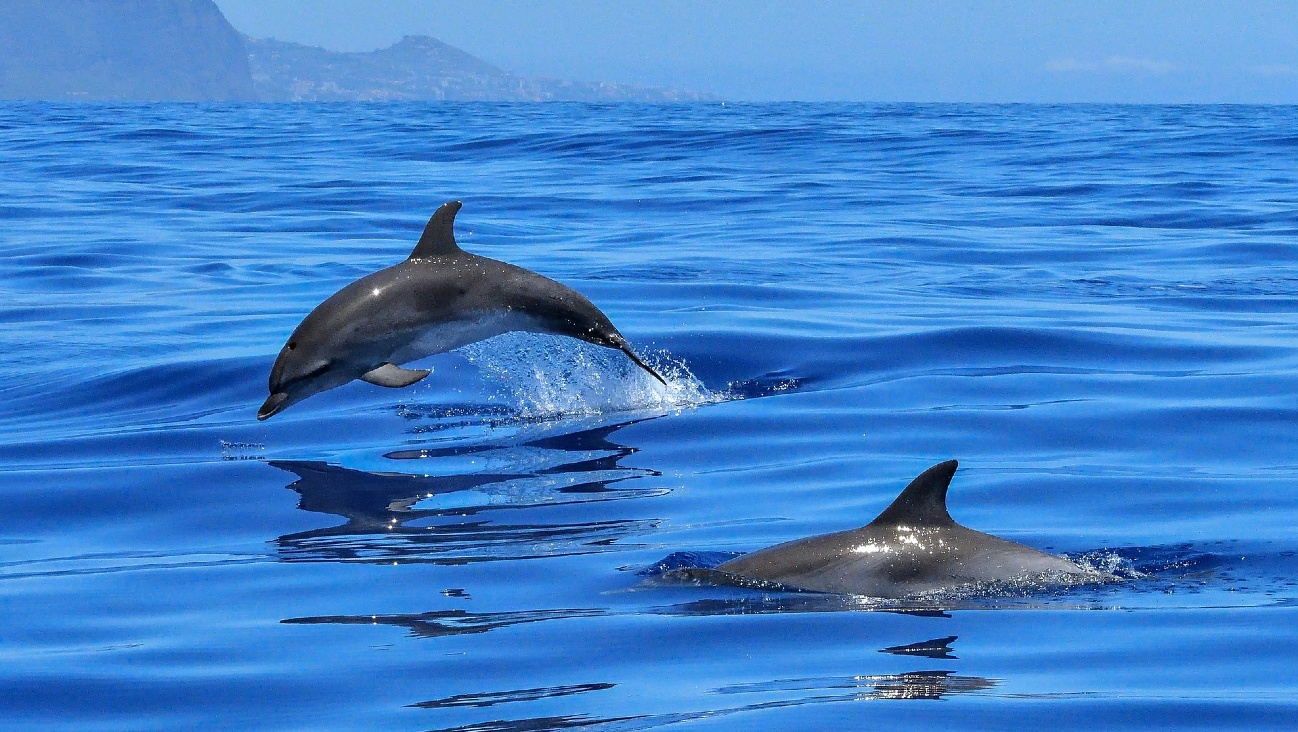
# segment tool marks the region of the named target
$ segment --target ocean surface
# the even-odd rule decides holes
[[[547,104],[93,105],[2,103],[0,113],[0,726],[6,730],[426,730],[1037,729],[1295,729],[1298,718],[1298,107],[701,104],[677,106]],[[532,269],[585,292],[671,383],[660,386],[618,353],[555,337],[512,334],[418,362],[434,375],[403,391],[354,382],[256,422],[273,358],[302,316],[345,283],[406,258],[433,209],[453,198],[465,202],[456,226],[464,249]],[[1028,589],[910,604],[712,584],[687,571],[778,542],[867,524],[921,470],[950,457],[961,461],[948,501],[960,523],[1120,573],[1124,582],[1068,590]]]

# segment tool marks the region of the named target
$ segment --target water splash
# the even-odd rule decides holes
[[[598,415],[614,412],[647,411],[674,412],[719,401],[725,398],[709,391],[690,371],[685,363],[664,351],[648,350],[641,353],[642,358],[664,377],[666,384],[659,383],[619,352],[573,340],[526,333],[509,333],[463,347],[459,352],[480,371],[484,379],[495,384],[496,393],[488,399],[508,402],[516,417],[527,419]]]
[[[1140,570],[1132,559],[1110,549],[1096,549],[1069,558],[1085,569],[1113,576],[1123,580],[1134,580],[1146,578],[1149,574]]]

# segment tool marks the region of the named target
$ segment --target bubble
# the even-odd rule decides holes
[[[1145,573],[1138,570],[1132,560],[1112,550],[1102,549],[1086,552],[1070,559],[1085,569],[1114,576],[1123,580],[1140,579],[1146,577]]]
[[[510,404],[517,417],[525,419],[544,419],[640,411],[675,412],[723,400],[723,396],[712,394],[690,371],[684,361],[660,350],[645,350],[640,356],[666,379],[664,385],[635,365],[621,352],[570,339],[523,333],[509,333],[463,347],[458,351],[480,371],[483,378],[495,385],[498,398]]]

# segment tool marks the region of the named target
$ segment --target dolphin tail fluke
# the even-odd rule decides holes
[[[638,366],[647,372],[665,386],[667,385],[667,381],[655,370],[643,361],[627,344],[623,343],[618,348],[623,352]]]

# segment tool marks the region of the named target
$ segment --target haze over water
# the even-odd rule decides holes
[[[1298,464],[1292,438],[1298,407],[1297,109],[1290,107],[1052,106],[789,104],[648,106],[462,104],[254,105],[70,105],[0,104],[0,574],[0,719],[6,729],[398,730],[968,728],[1291,729],[1298,712],[1293,646],[1298,640]],[[463,248],[538,271],[585,292],[672,383],[664,390],[618,354],[554,338],[515,335],[421,362],[434,375],[400,392],[356,383],[304,401],[263,424],[254,419],[276,351],[310,308],[348,282],[406,257],[433,209],[462,199],[457,230]],[[1120,585],[895,605],[677,581],[665,570],[868,522],[924,467],[958,457],[949,506],[964,525],[1122,572]]]

